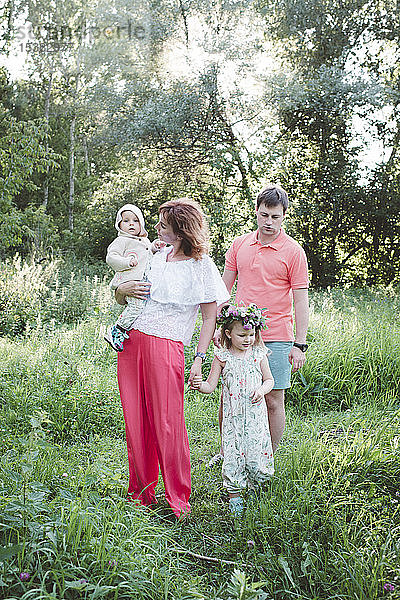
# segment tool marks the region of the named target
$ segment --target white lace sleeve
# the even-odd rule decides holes
[[[192,259],[175,262],[167,262],[167,256],[170,249],[165,249],[155,254],[152,260],[148,278],[151,284],[150,298],[147,302],[141,315],[136,319],[134,328],[146,334],[176,341],[181,341],[187,346],[190,342],[194,330],[196,318],[200,304],[214,302],[219,304],[229,299],[229,294],[215,265],[207,254],[198,260]]]
[[[161,251],[154,256],[148,277],[152,285],[151,290],[151,298],[158,302],[193,306],[216,301],[218,305],[228,300],[230,296],[215,265],[209,256],[205,255],[199,260],[192,259],[178,262],[166,262],[168,251]]]
[[[202,302],[206,303],[216,301],[218,306],[230,299],[230,295],[215,264],[209,256],[206,255],[201,258],[203,289],[204,293]]]

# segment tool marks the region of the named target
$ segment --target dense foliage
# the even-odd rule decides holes
[[[25,73],[11,77],[5,66],[0,71],[0,189],[2,248],[3,259],[17,251],[27,256],[33,248],[43,257],[56,250],[72,250],[82,257],[102,257],[113,235],[113,217],[118,207],[127,200],[138,203],[153,226],[158,205],[167,198],[188,195],[200,200],[210,218],[215,258],[221,266],[224,253],[232,238],[254,226],[254,195],[268,181],[279,182],[287,188],[293,201],[287,228],[308,252],[313,286],[383,284],[400,281],[400,197],[397,153],[399,145],[399,14],[393,1],[352,0],[321,2],[317,0],[239,2],[142,2],[71,0],[49,4],[43,0],[8,0],[0,14],[4,25],[0,38],[3,55],[26,54]]]

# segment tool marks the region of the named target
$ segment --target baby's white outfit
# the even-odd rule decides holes
[[[133,280],[143,280],[148,270],[152,255],[151,244],[147,237],[134,236],[120,231],[117,238],[109,245],[107,250],[106,263],[116,271],[110,285],[113,291],[122,283]],[[127,330],[131,329],[135,320],[141,313],[147,300],[126,296],[127,306],[118,319],[117,324]],[[130,261],[133,256],[137,259],[137,265],[130,267]]]
[[[118,289],[119,284],[134,280],[140,281],[145,279],[149,266],[152,255],[151,243],[147,236],[147,232],[145,228],[143,215],[140,209],[136,205],[130,204],[126,204],[118,210],[115,222],[115,227],[118,232],[118,237],[108,246],[106,260],[107,264],[116,272],[110,284],[112,290]],[[125,330],[130,330],[137,317],[142,313],[146,300],[126,296],[127,306],[117,320],[117,324]],[[125,232],[120,229],[120,224],[122,220],[122,213],[125,211],[131,211],[137,216],[140,226],[139,235],[135,235]],[[133,257],[136,259],[136,265],[132,267],[129,263]]]
[[[222,438],[224,457],[224,461],[222,469],[223,483],[229,493],[236,493],[248,487],[254,489],[274,474],[274,464],[266,404],[264,399],[256,404],[252,404],[251,397],[254,391],[262,385],[263,380],[260,365],[261,360],[267,355],[266,349],[258,346],[252,346],[243,358],[235,355],[225,348],[215,349],[215,355],[220,361],[226,363],[222,371],[223,393],[222,397],[223,407]]]

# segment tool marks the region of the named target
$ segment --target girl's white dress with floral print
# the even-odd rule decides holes
[[[227,348],[215,349],[215,355],[225,365],[222,371],[223,391],[223,412],[222,435],[224,458],[222,473],[224,485],[230,493],[236,493],[248,486],[252,488],[265,481],[274,474],[274,465],[272,447],[269,429],[267,408],[264,400],[256,404],[252,404],[251,397],[254,391],[262,385],[262,374],[259,362],[268,354],[265,348],[254,346],[249,349],[244,358],[233,355]]]

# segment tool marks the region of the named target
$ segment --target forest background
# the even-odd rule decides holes
[[[254,227],[254,196],[266,182],[279,182],[290,194],[292,204],[285,230],[303,245],[310,262],[312,287],[381,285],[397,284],[400,276],[400,202],[398,153],[400,141],[399,9],[393,0],[260,0],[256,2],[211,0],[81,1],[7,0],[0,11],[2,66],[0,72],[0,210],[1,258],[34,255],[38,261],[50,255],[81,257],[84,261],[103,260],[107,246],[114,237],[113,223],[116,210],[127,201],[141,206],[151,233],[159,204],[174,197],[187,195],[201,202],[210,219],[214,258],[222,268],[224,253],[234,237]]]

